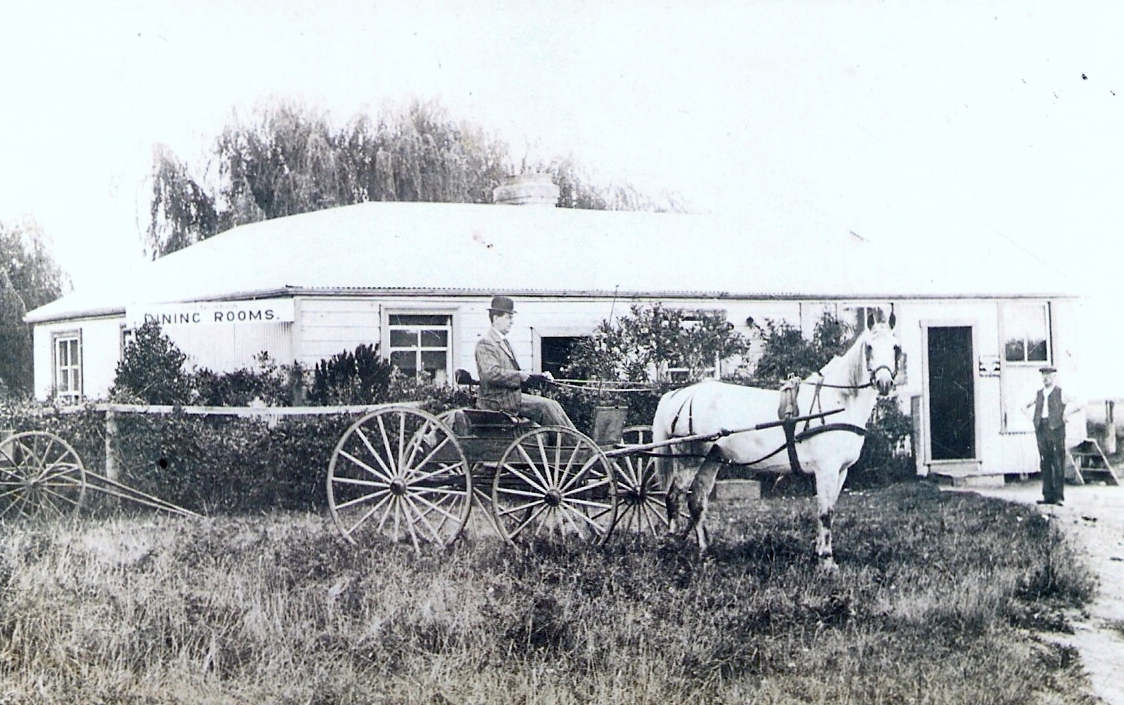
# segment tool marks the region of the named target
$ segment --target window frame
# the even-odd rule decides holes
[[[887,322],[894,305],[889,301],[858,300],[841,303],[838,308],[837,317],[846,324],[854,326],[853,335],[860,335],[868,329],[867,323],[869,314],[872,309],[878,309],[880,317],[876,317],[876,322]],[[861,316],[859,313],[861,308]]]
[[[1049,301],[1018,301],[1016,302],[1006,302],[1002,305],[1000,313],[1000,336],[999,345],[1002,365],[1009,365],[1017,367],[1031,367],[1035,368],[1053,364],[1053,322],[1052,307]],[[1045,358],[1041,360],[1029,360],[1029,340],[1025,335],[1023,339],[1023,360],[1008,360],[1007,350],[1008,340],[1010,336],[1008,332],[1009,323],[1008,312],[1021,308],[1037,308],[1042,311],[1045,328]]]
[[[445,380],[434,379],[434,384],[453,385],[453,376],[458,327],[458,318],[456,309],[445,308],[437,309],[429,309],[413,307],[389,307],[383,309],[381,317],[381,357],[391,363],[393,352],[414,351],[416,364],[415,379],[424,368],[421,364],[421,355],[425,352],[434,352],[441,351],[445,353]],[[442,327],[447,333],[446,344],[444,348],[421,345],[421,330],[435,330]],[[431,316],[444,317],[447,322],[443,327],[436,324],[409,324],[391,323],[392,319],[398,316]],[[393,330],[413,330],[418,332],[417,345],[411,347],[391,346],[391,339]]]
[[[665,367],[661,376],[657,370],[657,377],[663,377],[668,381],[679,384],[685,384],[703,379],[721,379],[721,361],[716,357],[712,365],[698,370],[702,375],[698,380],[692,379],[689,367]],[[709,316],[720,316],[729,322],[729,311],[725,308],[709,308],[697,307],[668,307],[669,310],[675,310],[680,313],[683,329],[689,330],[703,318]]]
[[[81,403],[84,396],[84,379],[82,329],[78,329],[53,332],[51,337],[52,363],[52,384],[53,396],[64,403],[70,405]],[[61,365],[60,346],[64,343],[74,343],[74,354],[77,359],[64,367]],[[70,381],[65,389],[60,387],[60,382],[63,376],[64,369],[70,373],[68,378]]]

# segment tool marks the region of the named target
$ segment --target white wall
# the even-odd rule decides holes
[[[292,358],[309,367],[344,350],[352,350],[360,344],[375,344],[380,342],[380,300],[368,298],[320,298],[300,297],[297,302],[297,309]]]
[[[82,385],[84,397],[91,399],[105,398],[113,382],[121,349],[121,331],[125,320],[123,316],[38,325],[33,330],[35,396],[39,399],[49,399],[54,391],[54,369],[53,342],[55,334],[77,332],[81,333]]]
[[[489,297],[324,297],[298,297],[294,323],[165,327],[165,331],[195,364],[220,371],[253,366],[253,357],[264,349],[281,365],[296,360],[307,366],[361,344],[382,344],[382,323],[388,311],[444,311],[454,315],[452,366],[476,372],[473,354],[476,340],[487,330]],[[905,378],[897,393],[902,410],[909,412],[911,398],[925,394],[925,325],[969,325],[974,331],[973,358],[1002,358],[1001,300],[943,299],[896,301],[897,332],[907,359]],[[1039,379],[1034,365],[1021,369],[1003,362],[1001,376],[974,375],[978,472],[987,474],[1035,472],[1038,465],[1033,433],[1008,431],[1003,421],[1004,395],[1032,395]],[[563,297],[516,297],[517,316],[510,338],[521,363],[540,370],[539,338],[543,336],[572,336],[589,334],[602,320],[629,314],[633,303],[650,304],[651,300]],[[103,399],[112,383],[120,353],[120,335],[124,316],[35,326],[35,394],[47,399],[53,387],[52,334],[81,329],[85,397]],[[803,302],[788,300],[736,301],[701,297],[662,302],[680,308],[724,310],[736,329],[755,341],[751,359],[760,354],[761,334],[745,324],[749,316],[761,327],[768,320],[791,323],[810,334],[825,307],[839,314],[846,302]],[[1052,301],[1053,357],[1063,384],[1078,389],[1075,310],[1074,301]]]

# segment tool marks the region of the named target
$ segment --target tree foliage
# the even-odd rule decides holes
[[[193,403],[205,406],[249,406],[256,403],[263,403],[269,406],[286,406],[302,402],[304,369],[299,363],[295,362],[291,365],[278,365],[266,351],[255,356],[255,368],[241,368],[226,372],[216,372],[206,368],[200,368],[191,373],[189,379],[192,390]]]
[[[799,329],[785,322],[766,321],[763,331],[764,347],[752,376],[752,384],[764,388],[779,388],[785,379],[793,375],[803,378],[820,369],[834,357],[846,352],[854,333],[849,325],[826,310],[815,326],[812,340],[807,340]]]
[[[378,354],[378,346],[359,345],[354,352],[344,351],[318,363],[313,370],[313,381],[308,396],[311,403],[320,405],[381,403],[386,402],[394,371],[393,366]]]
[[[508,173],[532,171],[550,173],[561,190],[559,205],[574,208],[630,210],[681,210],[671,195],[659,201],[644,196],[625,183],[598,187],[567,157],[515,167],[508,146],[482,129],[454,119],[438,104],[414,102],[398,113],[387,111],[377,118],[359,114],[343,127],[334,127],[327,115],[293,103],[279,103],[256,110],[249,122],[236,119],[227,125],[214,144],[212,161],[204,171],[217,180],[209,187],[167,148],[156,148],[152,173],[153,193],[145,246],[155,259],[238,225],[344,205],[373,201],[406,201],[491,203],[493,190]]]
[[[214,198],[190,174],[187,165],[180,160],[165,146],[159,144],[154,150],[154,162],[152,180],[152,199],[150,205],[150,221],[145,239],[146,249],[153,258],[163,253],[178,250],[210,237],[218,232],[218,215]]]
[[[581,341],[572,355],[566,373],[573,377],[620,380],[642,383],[668,381],[670,368],[685,370],[687,379],[696,380],[708,375],[719,361],[741,356],[749,350],[748,340],[730,326],[723,313],[706,311],[690,312],[655,304],[650,306],[632,305],[630,314],[619,317],[616,321],[602,321],[590,337]]]
[[[161,329],[158,323],[149,321],[137,328],[133,337],[126,345],[121,360],[117,365],[114,383],[110,390],[110,398],[153,404],[183,405],[191,403],[193,386],[188,371],[183,367],[187,357]]]
[[[57,299],[69,285],[69,280],[62,272],[47,249],[41,229],[33,222],[11,226],[0,225],[0,394],[27,396],[33,389],[32,346],[31,327],[22,321],[27,312]]]

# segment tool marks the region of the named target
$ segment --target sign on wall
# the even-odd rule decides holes
[[[228,325],[293,322],[294,318],[294,301],[289,298],[244,301],[216,301],[167,304],[136,304],[126,308],[127,325],[134,328],[149,322],[156,322],[162,326],[173,325]]]

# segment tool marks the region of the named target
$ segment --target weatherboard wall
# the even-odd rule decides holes
[[[713,297],[687,295],[672,297],[525,294],[516,296],[517,313],[510,340],[523,366],[542,370],[542,340],[547,337],[588,335],[600,322],[630,314],[631,306],[657,303],[685,310],[723,311],[733,327],[753,341],[749,361],[753,363],[762,351],[761,329],[771,322],[797,326],[809,337],[826,310],[852,323],[869,307],[885,313],[892,302],[905,359],[897,393],[903,411],[909,409],[913,398],[920,399],[918,471],[953,476],[1036,472],[1037,458],[1033,435],[1022,418],[1011,417],[1020,400],[1032,397],[1039,380],[1038,362],[1011,363],[1003,359],[1003,306],[1033,302],[1049,306],[1052,340],[1051,361],[1062,370],[1062,382],[1076,373],[1072,299],[971,298],[877,300]],[[488,328],[488,295],[451,292],[371,294],[308,293],[291,297],[291,320],[268,322],[260,320],[209,325],[171,324],[163,329],[189,358],[189,364],[220,372],[255,366],[255,356],[264,351],[279,365],[297,360],[308,369],[321,360],[363,344],[378,344],[385,355],[388,345],[387,322],[394,313],[441,313],[451,317],[450,372],[460,367],[476,373],[474,350],[476,341]],[[927,340],[930,330],[960,326],[970,329],[971,376],[974,449],[969,457],[949,462],[935,458],[929,441],[931,384]],[[123,314],[39,323],[35,328],[36,393],[43,399],[54,393],[53,341],[58,334],[81,334],[84,398],[103,399],[111,386],[129,322]]]

